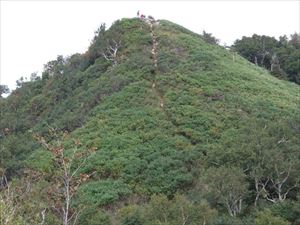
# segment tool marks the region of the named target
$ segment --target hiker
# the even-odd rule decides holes
[[[138,19],[140,15],[140,11],[138,9],[137,14]]]
[[[148,19],[154,21],[155,20],[153,16],[150,15],[149,14]]]
[[[147,17],[143,14],[142,13],[140,17],[142,18],[140,19],[145,19]]]

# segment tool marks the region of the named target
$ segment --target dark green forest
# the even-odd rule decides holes
[[[280,36],[278,41],[273,37],[262,35],[262,36],[254,34],[252,37],[244,37],[240,40],[236,40],[232,48],[240,54],[251,62],[259,66],[263,67],[267,69],[275,76],[281,79],[288,80],[300,84],[300,35],[296,33],[288,38],[286,35]]]
[[[169,21],[135,18],[118,20],[107,30],[104,23],[98,28],[87,52],[66,57],[61,56],[45,64],[41,77],[32,73],[30,80],[21,79],[16,82],[18,87],[5,98],[0,96],[0,225],[217,225],[300,225],[300,102],[299,73],[299,36],[277,40],[266,36],[245,37],[236,41],[230,50],[216,44],[218,40],[207,33],[199,35]],[[5,86],[1,86],[0,94],[9,92]]]

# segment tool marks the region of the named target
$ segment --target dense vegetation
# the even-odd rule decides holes
[[[250,61],[255,64],[265,68],[269,70],[274,75],[282,79],[284,79],[300,84],[300,35],[295,32],[288,40],[287,36],[281,36],[278,41],[273,37],[266,36],[264,35],[262,36],[254,34],[252,37],[244,37],[240,40],[236,40],[233,47],[237,52]]]
[[[33,74],[30,81],[18,80],[18,87],[6,98],[0,98],[0,155],[0,172],[3,178],[0,182],[0,224],[70,224],[74,222],[83,225],[160,225],[200,224],[295,225],[300,224],[300,192],[299,188],[300,174],[300,128],[299,85],[287,81],[277,79],[266,70],[251,63],[242,57],[220,46],[208,43],[203,37],[168,21],[148,22],[138,19],[123,19],[114,23],[108,31],[103,24],[96,33],[92,43],[86,53],[73,55],[66,58],[60,56],[46,64],[41,78]]]

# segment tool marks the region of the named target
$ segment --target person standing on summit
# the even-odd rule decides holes
[[[145,15],[140,13],[140,10],[138,10],[137,13],[137,17],[141,19],[145,19],[147,17]]]

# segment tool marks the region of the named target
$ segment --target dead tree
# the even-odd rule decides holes
[[[268,195],[266,199],[274,203],[279,202],[283,202],[287,197],[290,191],[298,186],[298,181],[288,187],[287,186],[288,179],[290,179],[292,170],[293,169],[292,164],[290,164],[284,169],[279,169],[277,165],[275,163],[274,170],[274,176],[272,177],[270,177],[270,182],[272,187],[275,191],[276,195],[276,197],[272,198],[268,198]]]
[[[283,202],[287,197],[287,196],[290,192],[292,190],[298,186],[299,182],[300,181],[294,181],[294,183],[289,185],[287,184],[289,180],[291,177],[291,173],[293,169],[294,169],[292,164],[290,164],[285,168],[279,169],[277,165],[275,164],[273,169],[273,173],[266,176],[259,176],[255,177],[255,181],[256,197],[254,203],[256,207],[260,196],[273,203]]]
[[[41,144],[52,154],[52,158],[55,165],[56,170],[52,178],[52,183],[48,191],[48,200],[51,204],[51,208],[54,212],[60,219],[63,225],[72,225],[76,224],[78,217],[80,211],[71,207],[73,200],[77,190],[81,183],[87,180],[91,175],[85,174],[79,174],[79,170],[84,166],[87,159],[95,149],[80,151],[79,147],[81,144],[79,140],[74,140],[74,146],[66,149],[64,145],[64,141],[68,138],[68,133],[64,132],[59,133],[55,130],[51,128],[50,132],[54,137],[55,140],[51,142],[47,142],[44,138],[36,134],[34,136],[38,141]]]
[[[102,55],[107,61],[111,61],[113,64],[113,66],[116,66],[118,62],[117,59],[117,53],[121,46],[121,41],[117,41],[113,40],[111,42],[107,44],[107,46],[103,52],[102,50]]]
[[[243,197],[240,195],[236,195],[235,193],[231,193],[231,191],[228,196],[226,198],[225,204],[229,215],[234,217],[241,213],[242,209],[242,205]]]

